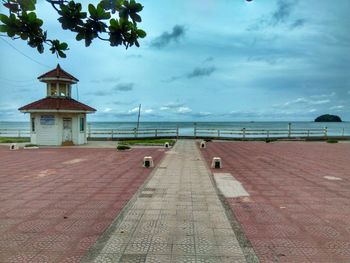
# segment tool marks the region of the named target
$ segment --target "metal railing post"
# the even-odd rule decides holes
[[[91,138],[91,124],[88,124],[88,138]]]
[[[345,134],[345,128],[343,128],[342,131],[342,135],[344,138]]]
[[[217,130],[218,136],[219,138],[220,136],[220,130],[219,129]]]
[[[114,135],[114,130],[112,128],[111,133],[111,137],[113,141]]]
[[[194,137],[197,138],[197,125],[198,124],[194,123]]]
[[[328,131],[328,127],[326,127],[328,126],[324,127],[324,136],[327,137]]]
[[[288,138],[292,137],[291,136],[292,130],[291,132],[292,128],[292,124],[290,123],[288,123]]]
[[[243,135],[243,139],[245,139],[246,135],[246,128],[243,128],[242,130],[243,134],[241,135]]]
[[[267,138],[269,138],[269,130],[267,130]]]
[[[155,137],[159,136],[158,135],[158,129],[155,129]]]
[[[21,131],[19,129],[18,134],[19,139],[21,136]]]
[[[307,137],[311,136],[310,135],[310,130],[308,130],[307,133]]]
[[[176,132],[176,137],[178,140],[179,134],[179,127],[177,125]]]

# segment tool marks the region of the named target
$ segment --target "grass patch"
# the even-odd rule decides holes
[[[30,142],[30,139],[28,138],[24,138],[8,137],[0,137],[0,143],[19,143]]]
[[[129,150],[131,147],[127,145],[118,145],[117,147],[117,151],[118,150],[120,151]]]
[[[119,141],[119,145],[164,145],[167,141],[171,147],[172,146],[174,145],[176,141],[171,139],[140,139],[136,140],[125,140]]]
[[[329,139],[328,138],[327,143],[338,143],[338,140],[333,139]]]
[[[33,147],[38,147],[38,145],[34,144],[26,144],[24,147],[28,148]]]

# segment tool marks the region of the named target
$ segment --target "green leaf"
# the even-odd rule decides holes
[[[95,17],[97,17],[97,11],[95,7],[93,6],[95,5],[89,4],[88,7],[88,11],[89,9],[90,16]]]
[[[9,21],[9,17],[3,14],[0,14],[0,20],[2,23],[7,24]]]
[[[36,0],[17,0],[18,3],[23,11],[31,11],[35,10],[35,8]]]
[[[59,45],[60,50],[67,50],[68,46],[68,44],[64,42]]]
[[[64,58],[66,58],[66,54],[63,52],[59,50],[57,52],[59,56],[59,57]]]
[[[137,22],[141,22],[142,21],[141,17],[137,14],[136,13],[132,13],[131,15],[130,13],[130,17],[131,17],[133,21]]]
[[[146,35],[146,32],[141,29],[138,29],[137,32],[138,37],[142,38],[146,37],[147,33]]]
[[[32,22],[36,21],[37,16],[36,15],[34,12],[32,12],[28,14],[28,21],[30,22]]]
[[[22,40],[27,40],[28,38],[28,33],[21,33],[20,36]]]
[[[80,40],[84,39],[84,34],[82,33],[78,33],[76,36],[76,40],[78,41],[82,41]]]
[[[0,32],[7,32],[8,30],[8,26],[6,25],[0,25]]]

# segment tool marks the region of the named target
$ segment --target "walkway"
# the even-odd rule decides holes
[[[180,140],[162,161],[150,180],[138,195],[136,201],[127,209],[122,220],[117,219],[85,258],[84,262],[159,262],[163,263],[172,262],[246,262],[245,258],[213,185],[207,168],[199,153],[194,141],[184,141]]]

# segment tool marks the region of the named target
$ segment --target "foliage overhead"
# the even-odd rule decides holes
[[[87,12],[82,11],[82,4],[74,1],[60,0],[47,0],[57,12],[59,16],[58,20],[64,30],[69,30],[76,33],[76,40],[80,41],[84,40],[85,46],[89,46],[95,38],[109,42],[111,46],[116,46],[123,45],[127,48],[134,45],[140,47],[139,39],[146,37],[146,32],[138,28],[138,25],[142,20],[139,14],[143,9],[142,5],[134,0],[101,0],[96,6],[90,3]],[[4,7],[8,10],[9,14],[0,14],[0,32],[7,33],[7,36],[13,39],[23,39],[30,46],[37,49],[39,53],[44,53],[44,44],[48,45],[51,52],[62,58],[66,57],[65,51],[69,49],[68,44],[57,39],[49,39],[46,31],[42,30],[43,22],[35,13],[37,0],[1,0]]]

